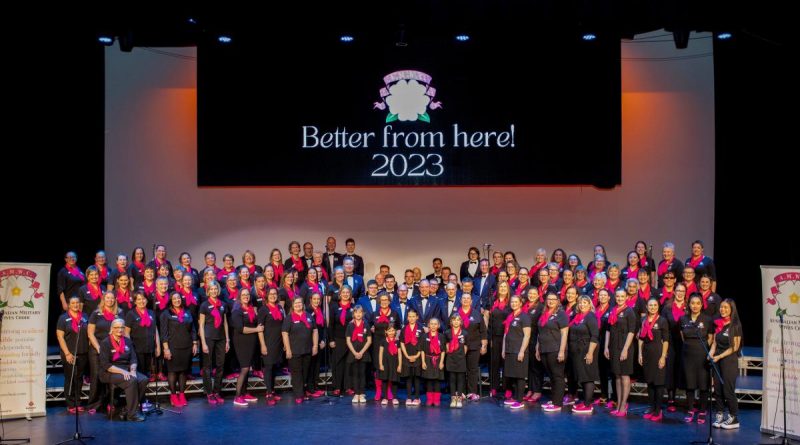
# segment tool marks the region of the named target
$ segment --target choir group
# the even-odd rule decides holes
[[[374,278],[364,281],[364,259],[355,253],[355,240],[347,239],[345,254],[336,253],[336,238],[328,237],[325,252],[314,251],[312,243],[290,242],[285,262],[280,249],[273,249],[266,265],[258,266],[254,252],[246,251],[239,266],[231,254],[224,255],[221,268],[214,252],[206,252],[202,272],[192,267],[190,254],[182,252],[175,267],[169,262],[165,245],[156,246],[154,260],[146,262],[144,248],[135,248],[130,258],[121,253],[110,266],[103,251],[96,253],[94,264],[81,271],[74,252],[68,252],[58,276],[58,291],[65,313],[58,319],[57,334],[63,359],[68,410],[94,412],[103,407],[109,385],[124,389],[127,406],[122,414],[132,421],[144,420],[139,409],[148,381],[168,380],[171,405],[186,406],[185,387],[192,371],[192,357],[200,353],[200,372],[209,405],[222,405],[222,376],[236,379],[235,405],[246,406],[259,400],[248,392],[248,375],[264,378],[267,405],[274,405],[282,398],[274,389],[275,374],[287,367],[291,377],[293,399],[297,403],[324,395],[317,385],[322,364],[332,371],[332,396],[352,396],[352,404],[366,403],[367,375],[375,385],[375,403],[398,405],[397,386],[405,382],[405,406],[425,405],[440,406],[443,387],[449,391],[449,407],[457,408],[480,399],[480,363],[488,361],[490,392],[512,410],[540,404],[542,411],[590,414],[603,408],[613,416],[626,417],[632,378],[648,384],[649,408],[643,418],[656,422],[677,409],[676,390],[686,390],[685,420],[730,429],[739,427],[735,386],[742,330],[734,301],[717,295],[714,262],[703,253],[703,243],[695,240],[685,263],[676,258],[674,245],[665,242],[659,264],[649,256],[646,243],[638,241],[622,266],[609,260],[602,245],[595,246],[593,259],[585,265],[576,254],[538,249],[532,267],[522,267],[513,252],[497,252],[481,260],[479,249],[471,247],[457,274],[435,257],[432,274],[424,276],[418,267],[405,270],[400,283],[385,264]],[[88,364],[90,392],[87,406],[81,406],[78,398]],[[710,362],[718,364],[724,383],[711,381]],[[715,418],[705,418],[713,384]],[[550,378],[550,398],[542,400],[544,375]]]

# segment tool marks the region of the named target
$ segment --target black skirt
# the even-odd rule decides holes
[[[700,340],[693,338],[687,340],[683,347],[683,366],[686,388],[690,390],[698,389],[706,391],[709,387],[709,363],[706,357],[706,353],[702,345],[699,344]]]
[[[586,342],[577,343],[569,342],[569,354],[571,361],[573,373],[577,383],[581,384],[600,380],[599,371],[599,348],[595,348],[593,359],[591,364],[586,364],[585,357],[589,350],[590,343]]]
[[[347,364],[362,363],[372,363],[372,358],[371,353],[368,349],[363,355],[361,360],[357,360],[353,354],[348,352],[346,362]],[[355,343],[354,347],[357,351],[361,347],[357,347]],[[360,345],[363,347],[363,344]]]
[[[421,355],[412,363],[406,358],[402,356],[402,367],[400,376],[405,378],[408,377],[418,377],[422,376],[421,359],[422,361]],[[407,350],[408,354],[413,356],[416,352],[412,353],[409,349],[408,345],[406,345]],[[416,347],[414,350],[417,351]]]
[[[399,381],[399,376],[397,372],[398,361],[399,357],[400,351],[398,351],[398,355],[392,355],[388,353],[386,347],[384,347],[383,356],[383,362],[384,370],[377,370],[377,378],[381,380],[395,382]]]
[[[258,342],[258,338],[257,334],[241,334],[235,331],[233,337],[234,351],[240,366],[241,367],[248,367],[252,366],[256,345]]]
[[[267,349],[267,355],[262,356],[262,361],[265,366],[269,366],[280,363],[282,361],[283,353],[283,345],[280,333],[277,335],[271,335],[269,336],[265,335],[265,342]]]
[[[616,376],[629,376],[633,374],[634,366],[634,351],[635,347],[632,342],[630,349],[629,348],[626,360],[622,361],[620,360],[621,354],[621,349],[610,349],[610,354],[611,372]]]
[[[435,366],[431,355],[426,354],[425,359],[427,369],[422,370],[422,378],[430,380],[444,380],[444,371],[439,369],[439,365],[441,361],[437,355],[437,361]]]
[[[643,344],[642,353],[644,376],[645,383],[652,384],[658,386],[665,385],[667,371],[666,366],[663,368],[659,368],[658,363],[662,353],[662,343],[658,341],[645,341]]]
[[[525,352],[523,361],[518,361],[517,357],[519,353],[510,353],[506,352],[505,356],[503,372],[503,377],[523,379],[528,376],[528,371],[530,356],[527,350]]]
[[[171,360],[165,360],[164,363],[166,364],[168,372],[183,372],[191,370],[190,369],[192,347],[186,348],[169,348],[172,355]]]

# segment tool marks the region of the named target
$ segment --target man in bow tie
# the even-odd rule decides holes
[[[479,259],[480,253],[477,247],[470,247],[468,253],[468,260],[463,262],[460,268],[459,279],[469,278],[474,279],[479,271]]]

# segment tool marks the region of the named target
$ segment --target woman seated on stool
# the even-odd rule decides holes
[[[124,321],[118,318],[112,321],[110,335],[100,343],[100,352],[99,357],[101,373],[100,377],[101,381],[112,384],[116,387],[122,388],[125,392],[127,415],[127,420],[134,421],[145,421],[144,417],[139,411],[139,402],[144,396],[148,381],[147,377],[137,371],[137,357],[131,340],[124,337],[125,327]]]

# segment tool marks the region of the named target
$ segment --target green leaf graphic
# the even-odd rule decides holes
[[[31,301],[27,301],[23,303],[25,307],[34,308],[34,303]]]
[[[430,123],[430,118],[428,114],[427,113],[419,114],[418,115],[418,119],[427,123]]]
[[[398,115],[396,114],[389,113],[386,118],[385,122],[388,123],[398,120]]]

